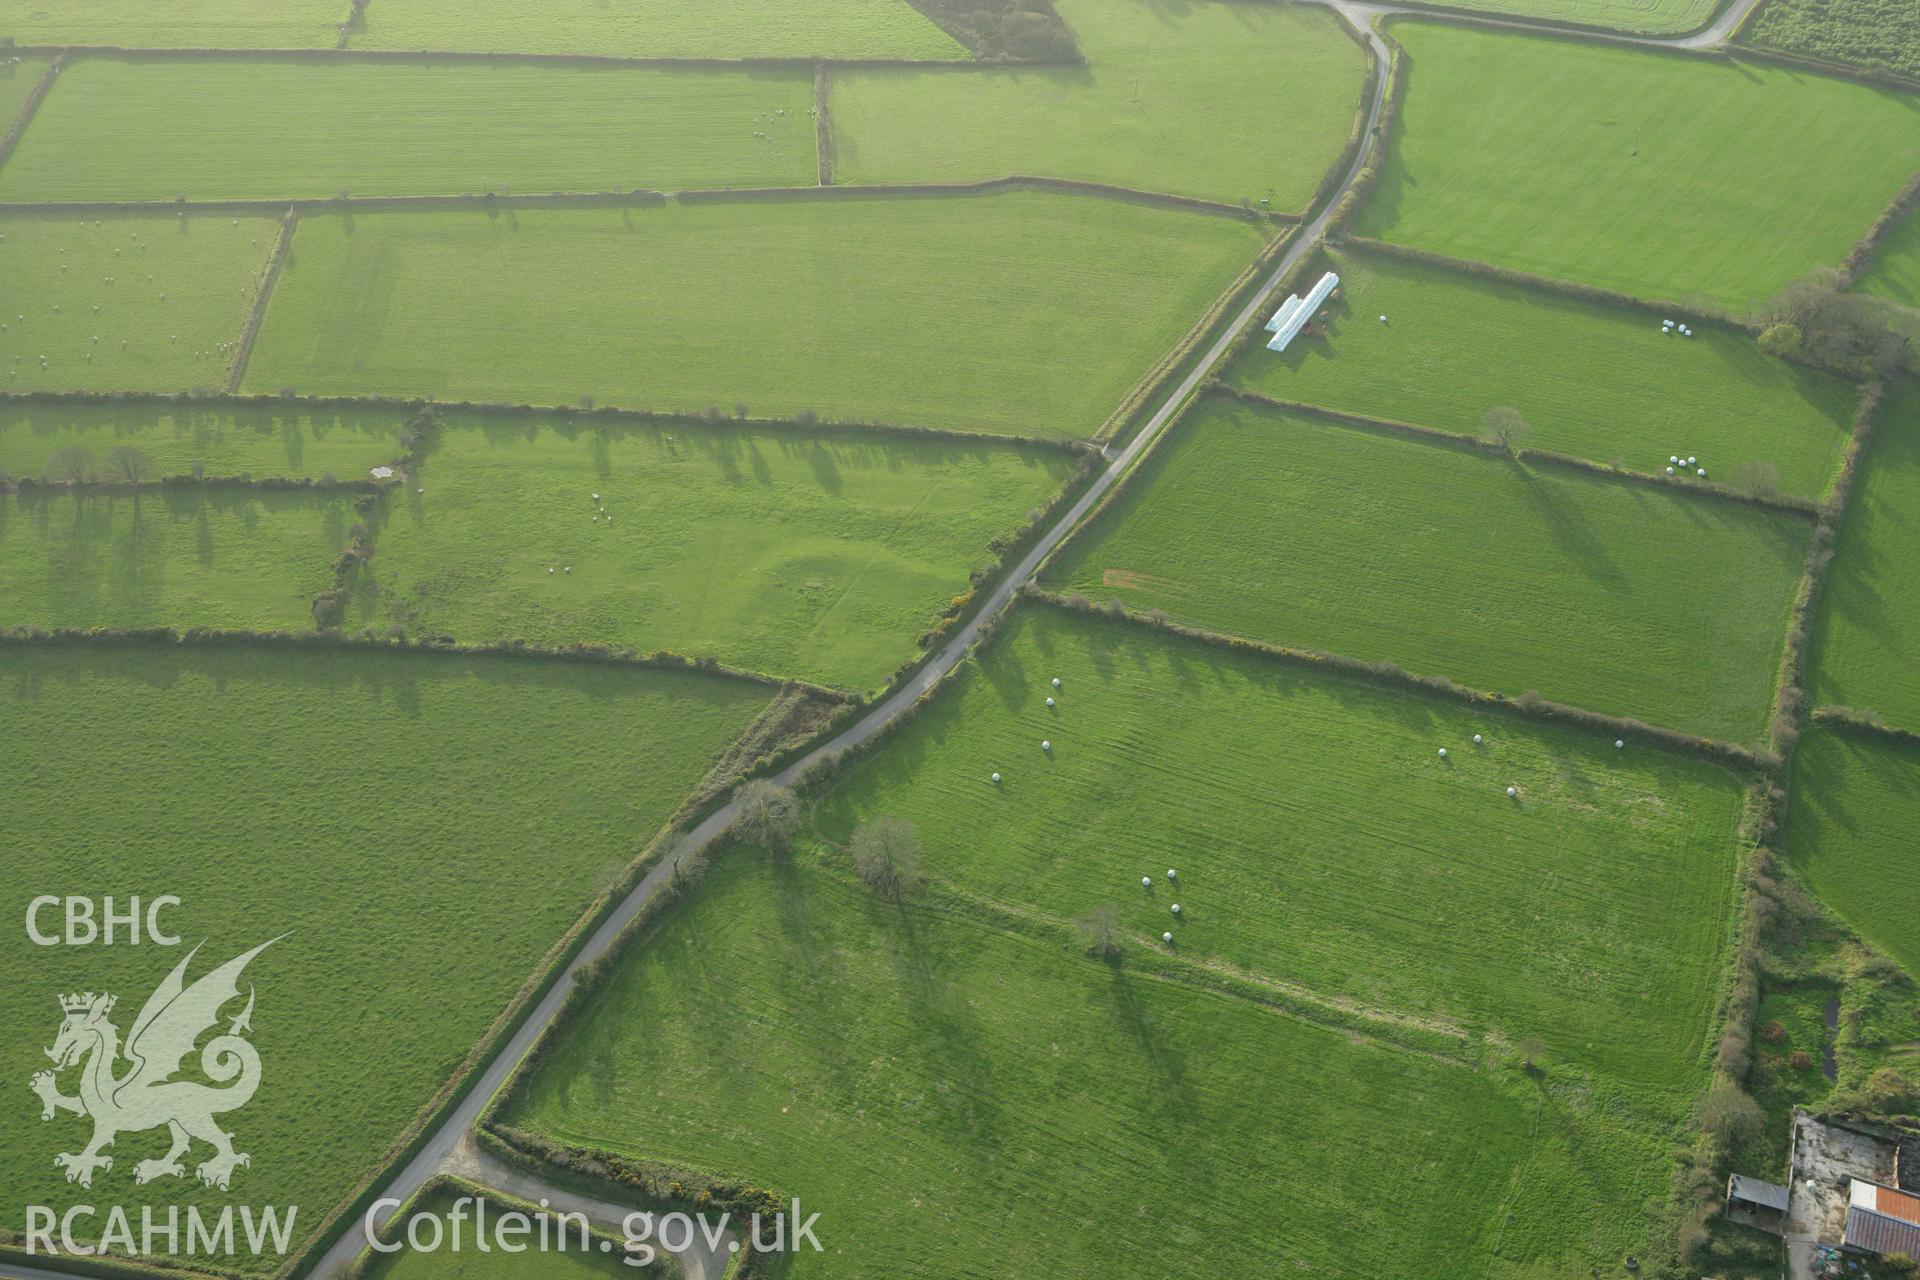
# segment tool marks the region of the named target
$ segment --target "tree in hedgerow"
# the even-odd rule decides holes
[[[45,474],[50,479],[76,484],[84,483],[90,479],[94,470],[94,458],[90,450],[82,445],[68,445],[55,450],[48,456],[44,465]]]
[[[755,779],[742,787],[738,796],[738,812],[731,829],[736,837],[775,853],[785,853],[791,849],[793,837],[800,827],[802,815],[801,803],[791,790],[764,779]]]
[[[1510,407],[1502,406],[1490,409],[1482,416],[1482,423],[1489,440],[1510,454],[1516,451],[1530,430],[1530,425],[1518,411]]]
[[[911,823],[898,817],[882,816],[860,827],[853,835],[849,850],[856,869],[863,882],[876,893],[898,903],[923,888],[926,880],[921,854],[921,844]]]
[[[150,456],[142,449],[129,445],[117,445],[107,451],[103,460],[103,474],[117,482],[136,485],[147,482],[155,475],[156,468]]]
[[[1800,355],[1803,347],[1803,334],[1798,325],[1787,321],[1775,321],[1763,330],[1758,340],[1763,350],[1776,357],[1788,358]]]

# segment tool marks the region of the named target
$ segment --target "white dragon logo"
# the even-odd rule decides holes
[[[146,1001],[121,1049],[118,1030],[108,1018],[117,1000],[112,995],[87,993],[59,997],[64,1017],[54,1046],[46,1051],[55,1068],[36,1072],[29,1083],[42,1102],[43,1122],[62,1110],[93,1119],[93,1137],[81,1154],[62,1153],[54,1158],[68,1180],[90,1188],[95,1170],[110,1171],[114,1161],[101,1150],[114,1144],[117,1134],[168,1126],[172,1145],[163,1158],[141,1160],[133,1170],[136,1183],[185,1174],[180,1159],[195,1138],[214,1147],[214,1154],[195,1169],[201,1183],[227,1190],[234,1168],[250,1164],[250,1156],[234,1151],[232,1137],[215,1123],[214,1116],[239,1109],[253,1097],[261,1078],[258,1052],[246,1038],[255,1001],[250,985],[245,1009],[200,1050],[200,1069],[222,1088],[173,1078],[201,1035],[218,1022],[220,1008],[239,995],[238,980],[246,965],[277,938],[245,953],[187,986],[184,975],[198,947],[179,963]],[[61,1094],[55,1074],[83,1061],[76,1097]],[[114,1065],[122,1054],[133,1065],[116,1078]]]

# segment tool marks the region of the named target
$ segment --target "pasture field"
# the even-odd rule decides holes
[[[891,814],[914,822],[933,872],[1014,911],[1069,921],[1106,902],[1118,905],[1129,944],[1160,949],[1159,932],[1172,929],[1181,955],[1417,1022],[1547,1045],[1553,1062],[1591,1069],[1642,1094],[1651,1109],[1680,1115],[1699,1080],[1730,918],[1740,778],[1717,766],[1638,746],[1619,752],[1608,738],[1397,692],[1118,623],[1044,607],[1023,612],[959,684],[816,807],[815,824],[834,848],[862,821]]]
[[[21,886],[68,886],[76,869],[112,858],[114,893],[180,896],[168,922],[189,946],[205,941],[194,975],[283,933],[246,971],[258,990],[253,1035],[264,1079],[250,1106],[226,1119],[253,1165],[235,1172],[232,1197],[186,1182],[133,1185],[135,1160],[164,1149],[164,1134],[123,1134],[90,1192],[61,1182],[50,1158],[83,1140],[83,1120],[65,1115],[43,1125],[31,1110],[0,1134],[0,1182],[6,1226],[19,1229],[23,1204],[122,1203],[135,1218],[141,1203],[299,1205],[296,1240],[304,1240],[415,1118],[598,890],[615,878],[729,744],[767,707],[772,691],[747,682],[682,673],[380,652],[193,650],[140,647],[9,651],[0,678],[0,765],[9,781],[9,819],[35,835],[9,851],[9,874]],[[4,941],[7,968],[50,996],[0,1009],[0,1032],[18,1046],[51,1044],[59,1016],[51,992],[104,989],[118,995],[120,1031],[182,954],[151,946],[35,947],[17,926]],[[268,1272],[278,1259],[239,1257],[236,1265]]]
[[[11,37],[19,45],[73,46],[78,45],[141,48],[332,48],[351,7],[350,0],[196,0],[191,4],[155,4],[148,0],[0,0],[0,37]]]
[[[737,850],[618,969],[504,1118],[563,1140],[741,1177],[801,1198],[826,1252],[794,1254],[788,1276],[943,1278],[979,1275],[982,1241],[992,1241],[994,1274],[1054,1277],[1268,1275],[1456,1277],[1464,1273],[1570,1274],[1634,1246],[1666,1177],[1659,1141],[1628,1126],[1612,1106],[1591,1107],[1508,1072],[1481,1071],[1293,1020],[1260,1005],[1085,957],[1067,937],[998,931],[940,892],[903,909],[871,899],[840,866],[776,865]]]
[[[477,641],[512,638],[551,644],[592,641],[718,657],[730,665],[845,687],[870,688],[915,653],[914,637],[934,623],[975,567],[993,559],[987,543],[1020,527],[1030,509],[1044,507],[1065,481],[1075,459],[1059,450],[900,436],[803,433],[678,425],[639,428],[448,417],[417,473],[418,489],[393,505],[377,533],[371,588],[356,598],[349,620]]]
[[[627,407],[697,413],[744,404],[757,416],[819,415],[1034,435],[1090,436],[1266,242],[1263,228],[1235,219],[1025,190],[985,196],[892,199],[838,197],[612,209],[370,215],[304,218],[247,373],[247,388],[433,396],[478,401],[569,405],[586,398]]]
[[[536,11],[507,0],[410,0],[371,6],[350,38],[350,48],[614,55],[650,58],[725,59],[750,58],[909,59],[966,59],[969,50],[903,0],[702,0],[697,4],[660,3],[656,0],[546,0]]]
[[[1739,34],[1741,43],[1778,49],[1823,59],[1897,72],[1910,78],[1920,78],[1920,11],[1902,0],[1766,0]]]
[[[1344,427],[1237,404],[1214,402],[1198,406],[1125,495],[1063,551],[1046,575],[1057,588],[1142,609],[1160,608],[1187,622],[1289,645],[1399,663],[1410,670],[1514,695],[1536,689],[1547,698],[1708,736],[1750,743],[1765,729],[1789,608],[1811,534],[1808,524],[1748,507]]]
[[[1913,551],[1920,534],[1920,387],[1905,383],[1881,411],[1842,524],[1837,550],[1825,583],[1814,630],[1815,669],[1812,690],[1814,702],[1875,709],[1899,726],[1920,731],[1920,568]]]
[[[1485,437],[1482,415],[1498,405],[1517,409],[1531,425],[1523,444],[1658,474],[1674,454],[1699,457],[1712,477],[1731,480],[1740,464],[1761,460],[1776,466],[1783,491],[1816,498],[1829,487],[1844,449],[1858,397],[1842,380],[1767,356],[1739,330],[1698,324],[1693,338],[1663,333],[1658,317],[1375,254],[1344,251],[1327,263],[1341,278],[1340,296],[1326,313],[1327,332],[1297,339],[1283,355],[1251,344],[1229,374],[1233,384],[1278,398]]]
[[[1920,309],[1920,216],[1910,215],[1888,235],[1858,287],[1866,292],[1887,298],[1902,306]]]
[[[370,468],[392,462],[401,449],[402,414],[397,410],[160,401],[82,402],[0,401],[0,475],[22,478],[43,476],[54,452],[77,446],[88,450],[98,462],[117,445],[137,447],[152,460],[157,477],[199,473],[212,477],[270,477],[366,479]]]
[[[1382,175],[1356,221],[1356,233],[1654,299],[1698,299],[1739,311],[1812,268],[1837,263],[1920,164],[1920,99],[1765,63],[1731,62],[1401,20],[1391,28],[1408,53],[1406,91]]]
[[[50,59],[42,56],[23,56],[10,54],[0,56],[0,135],[4,135],[18,117],[28,97],[45,71]]]
[[[14,201],[222,199],[501,193],[625,191],[640,188],[814,185],[817,175],[811,73],[791,70],[739,72],[463,63],[124,59],[92,56],[68,66],[0,175],[0,198]]]
[[[7,374],[0,382],[6,391],[180,391],[221,388],[229,362],[223,345],[238,341],[280,226],[275,218],[200,216],[0,217],[0,364]]]
[[[1794,755],[1792,797],[1783,840],[1791,860],[1817,894],[1867,940],[1899,962],[1909,974],[1920,975],[1920,890],[1912,873],[1913,833],[1920,828],[1920,749],[1856,731],[1815,727],[1802,739]]]
[[[933,71],[886,69],[834,72],[829,91],[837,181],[848,183],[964,182],[1017,175],[1075,179],[1238,203],[1248,201],[1281,212],[1301,211],[1350,136],[1365,70],[1365,58],[1331,14],[1310,6],[1260,6],[1205,0],[1172,8],[1147,0],[1057,0],[1087,59],[1087,67]],[[1275,84],[1288,84],[1289,109],[1246,127],[1247,102],[1272,92]]]
[[[333,584],[333,559],[348,544],[356,518],[351,494],[327,496],[195,485],[133,494],[24,492],[0,497],[0,625],[34,625],[47,628],[136,628],[161,626],[310,631],[314,597]]]

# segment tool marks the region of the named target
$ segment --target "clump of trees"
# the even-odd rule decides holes
[[[739,810],[731,829],[736,837],[777,854],[789,853],[804,816],[800,802],[791,790],[765,779],[755,779],[744,785],[738,795]]]
[[[1852,292],[1844,272],[1823,267],[1791,283],[1772,298],[1763,309],[1760,343],[1772,354],[1796,358],[1854,377],[1883,378],[1914,365],[1912,335],[1920,330],[1920,315],[1879,298]]]
[[[848,851],[863,883],[878,895],[897,903],[920,892],[926,881],[920,841],[911,822],[897,817],[882,816],[855,830]]]

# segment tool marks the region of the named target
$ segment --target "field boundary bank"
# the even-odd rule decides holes
[[[1386,78],[1379,118],[1374,122],[1370,136],[1361,143],[1367,161],[1354,175],[1331,209],[1322,242],[1339,242],[1376,185],[1389,153],[1389,142],[1400,112],[1405,91],[1406,54],[1403,47],[1382,22],[1372,32],[1386,51],[1385,63],[1369,49],[1369,62],[1375,76]]]
[[[824,187],[834,185],[834,153],[832,141],[830,115],[830,87],[827,66],[823,61],[814,65],[813,86],[813,98],[816,151],[817,185]]]
[[[8,52],[28,56],[47,56],[64,52],[77,58],[106,57],[138,60],[265,61],[471,63],[523,63],[556,66],[708,71],[810,70],[818,60],[847,69],[946,69],[950,70],[1072,68],[1084,66],[1084,62],[1058,61],[987,62],[969,59],[818,58],[808,55],[733,58],[655,57],[609,54],[455,50],[392,50],[350,46],[220,48],[199,46],[139,47],[79,44],[15,45]]]
[[[56,53],[22,103],[4,135],[0,137],[0,168],[4,166],[17,146],[42,102],[51,90],[65,61],[65,53]]]
[[[711,658],[684,655],[671,650],[641,651],[587,641],[565,646],[541,646],[522,641],[459,642],[441,637],[389,637],[334,628],[317,628],[311,631],[157,627],[145,628],[45,628],[29,624],[0,626],[0,648],[172,648],[179,651],[246,649],[364,651],[443,659],[518,661],[616,667],[707,676],[740,681],[775,690],[800,689],[828,703],[858,705],[857,696],[846,691],[731,666]]]
[[[76,481],[23,476],[0,480],[0,493],[15,493],[23,498],[69,496],[133,496],[201,487],[275,493],[329,495],[366,495],[379,493],[385,486],[373,480],[331,480],[324,478],[238,475],[226,476],[175,473],[145,481],[131,482],[95,479]]]
[[[1783,770],[1791,758],[1809,702],[1806,684],[1813,655],[1813,633],[1828,571],[1836,552],[1842,524],[1879,411],[1887,398],[1885,382],[1875,382],[1863,391],[1838,474],[1820,510],[1793,600],[1790,605],[1769,730],[1769,748]]]
[[[1828,704],[1817,707],[1811,712],[1810,719],[1820,726],[1839,729],[1860,735],[1879,739],[1909,748],[1920,748],[1920,730],[1891,724],[1866,711],[1846,706]]]
[[[1538,30],[1543,33],[1602,38],[1615,43],[1661,43],[1685,41],[1699,37],[1711,29],[1740,0],[1717,0],[1711,12],[1700,22],[1689,28],[1665,32],[1546,17],[1516,14],[1508,17],[1480,9],[1445,3],[1441,0],[1390,0],[1390,8],[1384,16],[1403,16],[1417,20],[1429,18],[1459,19],[1509,30]],[[1307,0],[1308,3],[1321,3],[1325,0]]]
[[[673,425],[829,435],[861,435],[1046,449],[1068,454],[1084,453],[1094,446],[1084,438],[1068,436],[1024,436],[909,424],[795,417],[712,416],[611,406],[525,405],[380,396],[287,396],[266,393],[196,394],[155,392],[0,392],[0,410],[19,405],[43,405],[54,409],[64,404],[164,406],[187,412],[231,407],[284,410],[290,412],[336,409],[394,412],[409,416],[423,410],[505,418],[564,417],[570,421],[552,424],[554,430],[611,424],[633,428]]]
[[[1128,608],[1116,601],[1103,604],[1031,585],[1021,595],[1066,612],[1095,615],[1123,621],[1144,630],[1172,635],[1223,650],[1266,658],[1277,663],[1356,679],[1386,688],[1414,692],[1473,707],[1495,709],[1556,726],[1598,730],[1622,739],[1638,739],[1675,752],[1765,774],[1778,768],[1771,755],[1727,740],[1700,736],[1633,718],[1613,716],[1539,697],[1515,696],[1463,686],[1443,675],[1414,675],[1390,660],[1371,662],[1325,651],[1288,646],[1251,637],[1199,627]]]
[[[1856,286],[1874,264],[1887,237],[1911,214],[1920,207],[1920,172],[1916,172],[1850,249],[1840,268],[1849,288]]]
[[[231,395],[236,392],[243,378],[252,350],[265,317],[272,293],[290,249],[298,217],[294,210],[289,209],[282,218],[274,246],[270,252],[262,277],[229,364],[223,387],[224,394]]]
[[[32,201],[0,201],[0,215],[84,214],[237,213],[276,215],[289,210],[301,215],[421,209],[656,206],[815,199],[906,198],[961,198],[1026,190],[1040,190],[1288,226],[1304,220],[1296,213],[1258,211],[1207,199],[1069,179],[1016,175],[967,183],[942,183],[694,189],[671,191],[637,188],[630,191],[436,194],[203,199]]]
[[[1809,522],[1816,521],[1822,508],[1819,501],[1805,497],[1751,494],[1719,482],[1667,476],[1610,465],[1570,454],[1522,446],[1510,449],[1475,435],[1267,396],[1222,382],[1209,387],[1216,395],[1255,407],[1313,417],[1356,429],[1397,436],[1499,459],[1533,463],[1622,483],[1642,485],[1693,497],[1719,500]]]

